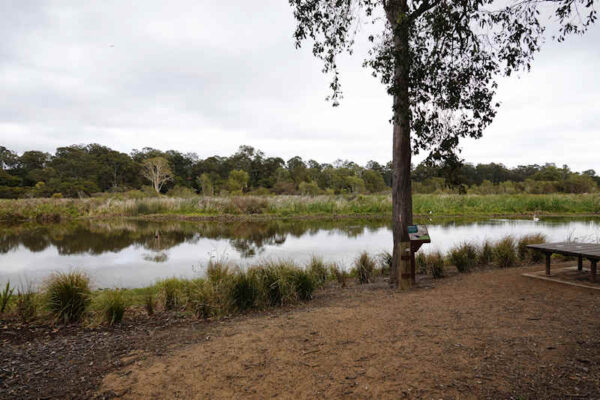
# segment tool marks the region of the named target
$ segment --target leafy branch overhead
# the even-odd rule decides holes
[[[529,70],[534,55],[540,48],[547,25],[556,24],[555,39],[562,42],[567,34],[582,34],[597,18],[593,0],[455,0],[289,0],[298,23],[294,35],[298,48],[307,40],[312,41],[312,53],[323,62],[323,72],[332,75],[330,100],[337,106],[342,97],[337,59],[340,54],[352,52],[357,35],[364,32],[372,45],[364,65],[386,85],[389,95],[397,94],[400,88],[395,73],[399,66],[404,67],[408,79],[409,115],[413,152],[429,151],[431,161],[453,158],[461,138],[479,138],[495,116],[499,105],[494,99],[497,87],[497,77],[510,75],[517,70]],[[403,31],[408,33],[409,52],[401,52],[397,40]],[[369,25],[382,28],[376,36],[366,32]]]

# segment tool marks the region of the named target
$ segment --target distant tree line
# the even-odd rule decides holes
[[[127,192],[140,195],[170,194],[175,196],[241,194],[302,194],[306,195],[385,192],[392,186],[391,162],[383,164],[371,160],[363,167],[352,161],[337,160],[333,163],[320,163],[314,160],[305,161],[298,156],[285,160],[279,157],[266,157],[264,153],[249,146],[241,146],[236,153],[228,157],[214,156],[202,159],[194,153],[183,153],[173,150],[163,151],[151,148],[135,150],[129,155],[98,144],[61,146],[54,154],[38,151],[26,151],[20,155],[0,145],[0,198],[59,197],[87,196],[103,192]],[[421,193],[438,193],[449,192],[490,194],[495,193],[584,193],[597,191],[600,179],[593,170],[575,173],[566,166],[559,168],[553,164],[520,166],[512,169],[496,163],[476,165],[456,162],[441,165],[422,163],[413,168],[414,191]]]

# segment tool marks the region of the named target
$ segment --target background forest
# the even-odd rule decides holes
[[[249,146],[241,146],[232,156],[214,156],[202,159],[194,153],[182,153],[174,150],[162,151],[151,148],[135,150],[129,155],[98,144],[62,146],[53,154],[37,151],[26,151],[20,155],[0,145],[0,198],[63,197],[84,197],[103,192],[124,193],[132,197],[165,194],[180,197],[196,195],[261,194],[301,194],[305,195],[386,192],[391,186],[391,163],[383,164],[371,160],[364,167],[352,161],[338,160],[330,164],[310,160],[306,161],[298,156],[285,160],[279,157],[266,157],[264,153]],[[498,194],[527,193],[534,194],[557,193],[589,193],[597,191],[600,179],[593,170],[574,172],[567,166],[558,167],[551,163],[543,165],[528,165],[508,168],[498,163],[480,164],[460,163],[438,165],[422,163],[413,167],[413,192],[418,193],[453,193]]]

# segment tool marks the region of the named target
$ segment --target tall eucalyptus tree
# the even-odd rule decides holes
[[[367,37],[372,44],[368,58],[363,62],[382,82],[393,99],[392,115],[393,129],[393,187],[394,253],[391,282],[393,286],[410,287],[408,260],[404,256],[408,248],[407,226],[412,224],[411,172],[411,156],[421,151],[429,151],[428,160],[456,162],[459,140],[466,137],[479,138],[495,117],[499,104],[494,101],[498,77],[529,68],[534,55],[539,49],[547,27],[555,26],[557,40],[562,41],[566,35],[583,33],[597,18],[593,0],[293,0],[289,0],[297,23],[295,36],[297,48],[306,40],[311,40],[313,54],[323,62],[323,71],[332,75],[330,99],[335,106],[342,97],[337,60],[341,53],[353,51],[356,36],[364,25],[381,26],[381,31]]]

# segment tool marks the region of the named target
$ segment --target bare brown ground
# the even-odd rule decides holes
[[[106,376],[100,392],[128,399],[155,399],[178,398],[186,399],[273,398],[430,398],[434,399],[527,398],[600,398],[600,295],[595,291],[522,277],[523,269],[509,269],[468,274],[434,282],[434,287],[424,287],[405,293],[391,291],[382,286],[352,290],[331,292],[305,307],[274,315],[260,315],[227,324],[201,342],[179,349],[160,357],[141,358],[130,366]]]

